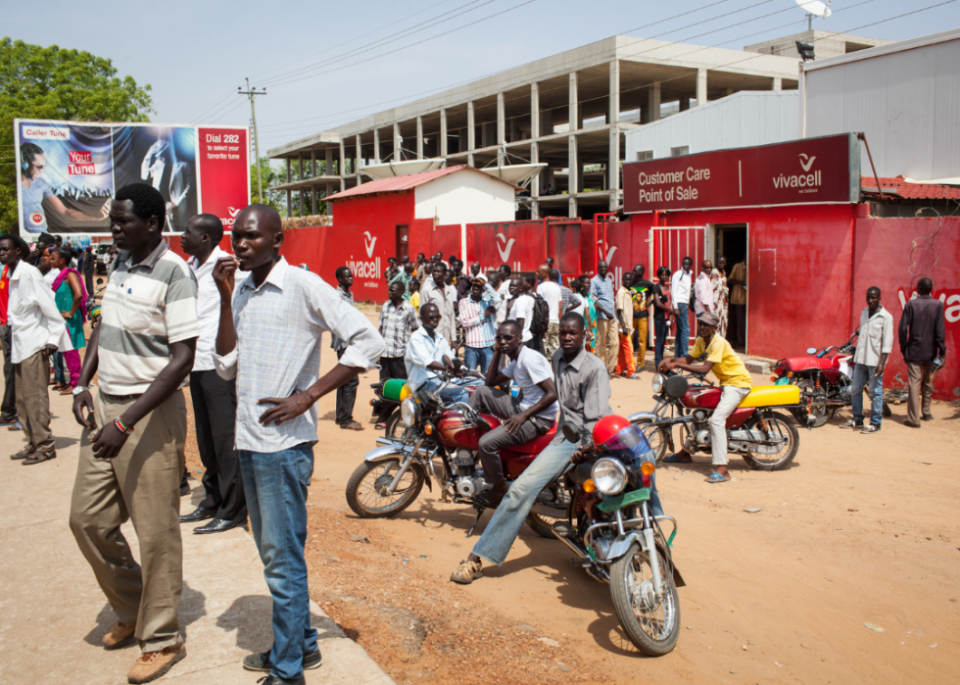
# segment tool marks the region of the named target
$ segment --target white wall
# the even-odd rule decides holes
[[[722,149],[770,144],[799,138],[799,93],[795,90],[783,91],[742,91],[715,101],[630,130],[625,135],[625,162],[637,161],[637,152],[653,150],[655,159],[670,157],[672,147],[689,146],[691,154]]]
[[[415,218],[422,219],[438,218],[439,224],[444,225],[515,220],[515,191],[514,187],[480,172],[464,170],[447,175],[415,188]]]
[[[883,177],[901,176],[927,181],[960,177],[960,30],[954,30],[807,64],[806,69],[806,136],[811,137],[847,132],[865,132],[878,174]],[[862,157],[862,174],[872,175],[865,153]]]

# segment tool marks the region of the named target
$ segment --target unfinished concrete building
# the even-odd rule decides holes
[[[519,195],[517,218],[552,216],[589,217],[622,205],[620,164],[624,161],[624,131],[742,90],[797,89],[798,62],[796,58],[617,36],[517,67],[269,150],[270,159],[300,160],[298,176],[278,189],[286,190],[289,216],[291,192],[302,193],[300,205],[317,211],[318,199],[368,181],[363,168],[410,159],[435,160],[436,164],[467,164],[496,173],[495,168],[526,164],[545,166],[525,183],[525,191]],[[319,161],[325,173],[317,174]],[[673,154],[686,153],[679,147]]]

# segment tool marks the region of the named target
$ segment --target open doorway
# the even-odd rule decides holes
[[[396,225],[396,257],[401,263],[404,257],[409,257],[409,225]]]
[[[718,263],[723,256],[726,262],[725,270],[728,280],[742,280],[745,284],[729,283],[729,305],[727,315],[726,338],[737,351],[747,352],[748,330],[747,303],[748,291],[746,287],[746,275],[748,271],[748,228],[746,224],[722,224],[716,226],[716,249],[713,263]],[[742,277],[735,279],[732,274]]]

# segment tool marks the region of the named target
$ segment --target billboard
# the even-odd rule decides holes
[[[127,123],[117,124],[17,119],[15,123],[15,140],[18,157],[18,192],[20,231],[26,237],[43,232],[58,234],[109,234],[109,209],[116,190],[132,183],[147,182],[160,191],[166,202],[166,233],[182,233],[189,218],[199,213],[211,213],[221,218],[227,231],[231,229],[235,215],[249,203],[249,130],[245,127],[214,127]]]
[[[766,206],[817,203],[855,203],[859,201],[860,185],[860,147],[854,133],[752,147],[730,149],[623,164],[624,213],[635,213],[669,210]]]

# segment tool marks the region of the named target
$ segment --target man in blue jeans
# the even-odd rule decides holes
[[[436,330],[441,320],[440,310],[435,304],[429,303],[421,306],[420,311],[421,327],[410,336],[404,361],[408,376],[407,383],[412,392],[422,397],[437,390],[444,383],[438,376],[438,372],[447,372],[453,375],[460,375],[459,362],[455,365],[453,361],[456,357],[444,336]],[[440,398],[448,403],[468,401],[469,393],[464,389],[455,385],[449,385],[440,392]]]
[[[673,274],[671,285],[671,300],[677,313],[676,318],[677,326],[675,342],[675,358],[681,358],[686,357],[689,349],[689,303],[691,299],[693,282],[692,271],[693,260],[688,256],[682,259],[682,268]]]
[[[867,290],[866,300],[868,305],[861,314],[857,347],[853,360],[855,364],[853,373],[851,394],[853,417],[839,427],[861,429],[861,434],[870,434],[880,430],[882,421],[883,397],[883,376],[886,363],[894,342],[893,321],[892,315],[881,306],[881,290],[877,287],[872,287]],[[864,426],[863,399],[863,391],[865,387],[871,400],[871,420],[869,425]]]
[[[213,273],[220,295],[220,314],[216,345],[217,372],[225,379],[236,377],[238,396],[236,442],[253,535],[263,563],[266,581],[273,598],[273,647],[267,652],[246,656],[242,665],[248,670],[269,672],[264,685],[304,685],[303,669],[319,667],[322,659],[317,644],[317,631],[311,627],[306,565],[304,555],[306,532],[306,499],[313,470],[313,446],[317,441],[317,400],[358,376],[362,371],[375,367],[386,346],[381,336],[364,316],[315,274],[290,266],[279,253],[283,240],[279,214],[271,208],[254,203],[241,211],[232,230],[233,254],[219,258]],[[326,330],[346,344],[333,369],[319,378],[321,335]],[[237,269],[251,272],[234,294],[234,275]]]

